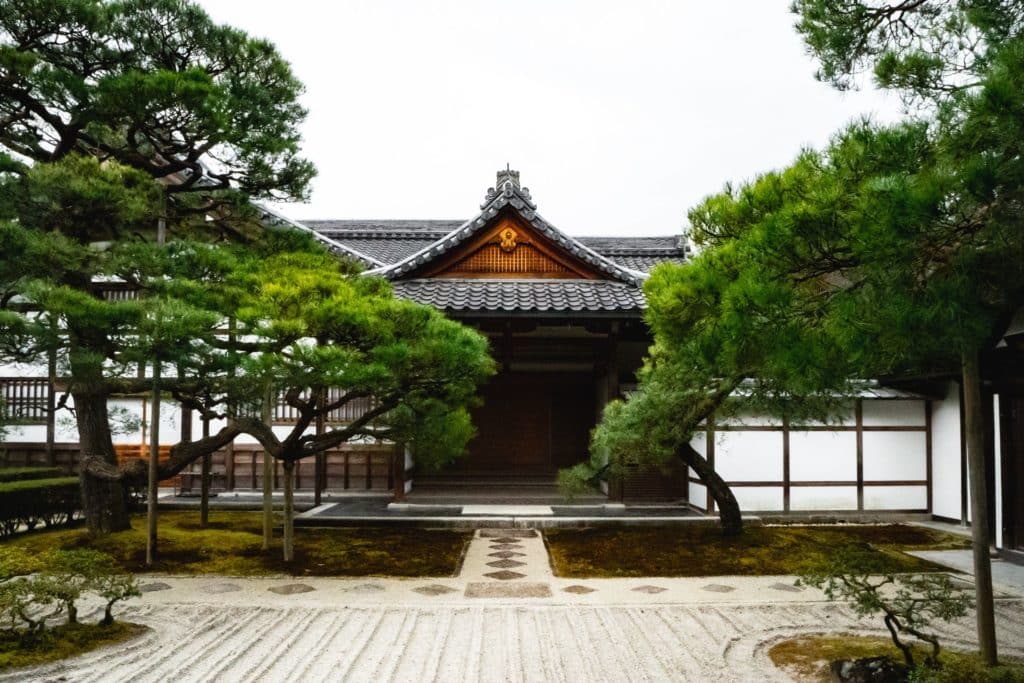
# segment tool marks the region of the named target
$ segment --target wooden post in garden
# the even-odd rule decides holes
[[[51,344],[47,352],[47,366],[48,370],[46,432],[45,457],[47,466],[52,467],[56,465],[55,446],[56,394],[57,335],[57,319],[51,315],[50,321],[51,335],[52,335]]]
[[[287,564],[293,560],[294,528],[293,522],[294,516],[294,480],[295,460],[283,460],[284,492],[283,548],[283,559]]]
[[[200,524],[201,528],[207,528],[209,521],[209,501],[211,477],[212,453],[207,453],[202,458],[201,464],[200,515]],[[208,415],[204,414],[202,418],[202,436],[204,440],[208,438],[210,434],[210,420]]]
[[[273,520],[273,508],[272,499],[274,468],[272,457],[265,445],[263,451],[263,475],[262,488],[263,498],[262,502],[263,520],[263,535],[262,550],[270,550]],[[272,429],[274,391],[269,381],[265,389],[261,414],[262,421]]]
[[[157,549],[157,514],[159,439],[160,413],[160,404],[161,394],[159,385],[161,374],[161,363],[156,361],[153,368],[152,401],[152,415],[150,429],[150,454],[148,472],[147,529],[146,566],[151,567],[156,559]]]
[[[322,452],[316,454],[314,461],[314,506],[317,507],[321,505],[322,499],[322,492],[324,488],[324,477],[326,465],[326,454]],[[318,436],[324,434],[326,417],[323,413],[323,409],[326,404],[326,388],[321,387],[318,391],[318,414],[315,423],[315,432]]]

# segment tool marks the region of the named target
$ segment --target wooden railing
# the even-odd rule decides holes
[[[330,412],[326,417],[327,424],[348,424],[361,416],[375,405],[374,399],[366,397],[351,400],[339,408]],[[298,419],[298,410],[287,404],[283,400],[279,400],[274,410],[273,419],[274,424],[294,424]],[[344,390],[337,388],[329,388],[325,401],[329,404],[336,401],[344,395]],[[302,400],[308,400],[308,391],[302,395]]]
[[[48,415],[49,381],[45,378],[0,378],[0,395],[2,402],[3,417],[5,421],[15,424],[46,424]]]

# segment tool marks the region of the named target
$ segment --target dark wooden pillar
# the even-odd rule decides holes
[[[612,322],[608,335],[606,359],[606,381],[607,403],[619,398],[621,389],[619,379],[619,322]],[[618,475],[609,480],[609,500],[621,503],[624,499],[624,472],[621,466]]]
[[[321,451],[315,455],[314,464],[314,506],[320,506],[322,499],[322,492],[324,488],[324,472],[325,468],[326,454]],[[325,422],[326,416],[322,413],[323,408],[326,404],[326,389],[322,388],[318,390],[317,403],[318,401],[318,413],[315,425],[315,430],[317,435],[322,435],[325,430]]]
[[[393,461],[393,468],[394,501],[400,502],[405,500],[405,446],[396,446]]]
[[[56,465],[56,459],[54,446],[55,442],[56,394],[56,367],[57,363],[56,340],[56,325],[55,320],[51,320],[51,332],[54,336],[47,354],[48,362],[47,395],[46,404],[47,408],[46,419],[46,435],[45,456],[47,466],[52,467]]]

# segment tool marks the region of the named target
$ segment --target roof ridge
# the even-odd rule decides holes
[[[390,265],[370,270],[371,274],[394,278],[410,271],[446,253],[482,229],[503,209],[510,207],[518,213],[521,218],[544,235],[557,243],[578,258],[619,280],[637,286],[647,277],[645,273],[621,266],[581,242],[576,238],[561,231],[541,217],[537,211],[528,189],[510,181],[505,181],[499,189],[489,188],[484,201],[481,205],[481,212],[433,243]]]

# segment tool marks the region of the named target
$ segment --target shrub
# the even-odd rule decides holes
[[[902,639],[912,636],[932,647],[925,663],[928,667],[939,667],[938,657],[940,650],[938,637],[931,629],[933,620],[947,622],[963,616],[972,603],[965,589],[957,588],[947,574],[910,574],[882,573],[878,571],[877,557],[866,547],[859,552],[848,549],[838,552],[832,562],[823,569],[803,576],[797,582],[822,589],[829,600],[844,599],[860,617],[880,613],[895,645],[902,653],[908,668],[913,669],[915,665],[911,646]]]
[[[22,480],[0,483],[0,536],[12,535],[22,524],[30,530],[35,528],[42,521],[47,527],[72,521],[76,512],[81,508],[78,477],[60,477],[56,478]]]
[[[62,469],[57,467],[16,467],[0,469],[0,483],[16,481],[58,478],[63,475]]]

